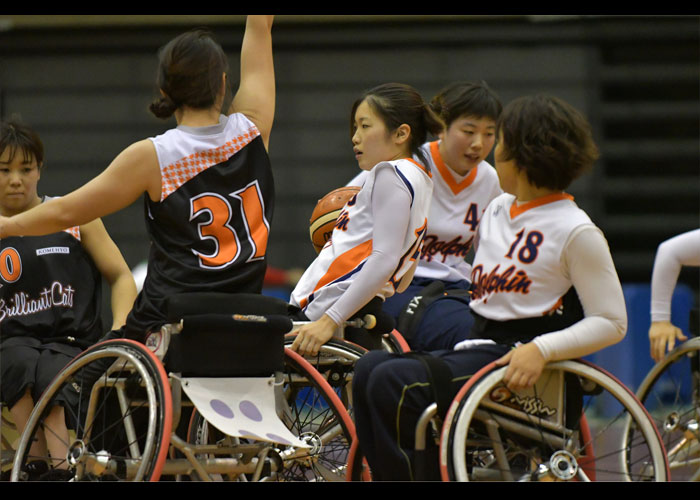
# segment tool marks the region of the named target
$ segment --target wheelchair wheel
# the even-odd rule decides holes
[[[389,352],[398,353],[403,353],[408,352],[411,350],[409,345],[401,334],[401,333],[394,329],[394,330],[385,335],[382,340],[382,344],[383,348]]]
[[[348,451],[355,437],[354,424],[335,390],[329,385],[324,376],[311,366],[309,362],[295,352],[285,349],[285,364],[282,387],[286,403],[281,419],[293,434],[311,445],[309,449],[279,446],[274,449],[274,456],[279,465],[277,473],[265,477],[265,480],[294,481],[344,481]],[[193,414],[187,441],[197,444],[223,443],[230,447],[238,443],[237,439],[225,435],[212,426],[195,410]],[[249,476],[221,474],[209,477],[214,480],[249,480]],[[241,444],[250,445],[252,441],[240,440]]]
[[[628,389],[608,373],[584,361],[563,361],[549,364],[533,390],[514,394],[501,382],[507,367],[497,368],[492,364],[479,371],[459,392],[448,411],[442,431],[440,449],[440,466],[443,479],[450,481],[500,480],[505,481],[666,481],[669,475],[665,451],[659,434],[649,414]]]
[[[661,434],[667,452],[672,481],[696,481],[700,480],[700,341],[700,336],[687,341],[673,350],[660,362],[655,365],[642,382],[636,394],[653,418]]]
[[[317,355],[304,357],[307,362],[321,374],[338,396],[348,411],[352,415],[351,391],[354,366],[358,359],[369,351],[364,348],[350,341],[333,339],[321,346]],[[290,347],[297,335],[286,335],[285,340],[285,347]]]
[[[308,450],[297,450],[290,453],[281,452],[284,465],[282,475],[284,481],[344,481],[348,453],[351,445],[355,438],[355,429],[353,421],[337,393],[337,388],[333,388],[319,372],[305,359],[289,349],[285,349],[285,368],[283,389],[287,405],[283,420],[294,434],[314,446]]]
[[[99,343],[89,348],[71,361],[55,378],[37,402],[18,444],[11,479],[15,481],[30,480],[24,472],[28,463],[36,461],[46,462],[51,469],[39,480],[106,481],[120,480],[135,481],[158,481],[167,454],[172,424],[172,403],[169,383],[161,362],[140,343],[124,339],[117,339]],[[66,436],[57,426],[51,427],[46,419],[54,405],[63,405],[68,435],[60,440],[67,451],[66,456],[54,457],[46,455],[36,456],[30,453],[30,444],[42,436]]]
[[[246,440],[226,435],[208,422],[195,407],[192,413],[187,433],[187,442],[196,445],[215,445],[223,451],[219,453],[214,453],[198,454],[197,459],[209,459],[216,458],[223,455],[234,455],[225,452],[222,450],[235,450],[237,445],[244,444],[249,444]],[[201,478],[196,470],[189,475],[191,481],[198,481],[207,479],[213,481],[247,481],[248,477],[244,474],[226,473],[209,473],[209,478]]]

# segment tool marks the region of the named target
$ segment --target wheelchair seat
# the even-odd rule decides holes
[[[284,335],[292,329],[292,322],[288,314],[288,304],[278,298],[255,294],[229,294],[209,292],[176,294],[166,301],[166,319],[178,327],[150,333],[145,343],[151,349],[164,343],[162,357],[167,370],[187,377],[266,377],[282,370],[284,363]]]

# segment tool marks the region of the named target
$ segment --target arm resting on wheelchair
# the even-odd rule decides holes
[[[582,305],[585,317],[568,328],[543,334],[537,337],[530,343],[518,347],[499,360],[499,364],[510,364],[505,377],[506,382],[512,380],[513,388],[533,386],[545,364],[551,361],[579,358],[590,354],[622,340],[627,329],[627,318],[623,292],[605,239],[601,232],[593,226],[583,226],[571,236],[562,256],[562,264],[568,272]]]

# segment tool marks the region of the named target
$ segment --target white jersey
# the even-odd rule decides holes
[[[422,149],[433,173],[434,187],[428,229],[421,252],[421,257],[415,276],[446,281],[456,281],[469,278],[471,271],[471,266],[465,259],[472,245],[478,222],[490,202],[502,193],[496,171],[489,163],[482,161],[461,179],[444,163],[439,151],[439,141],[423,144]]]
[[[421,149],[433,175],[434,187],[427,233],[424,239],[418,266],[415,272],[415,277],[453,281],[468,279],[471,273],[471,266],[465,259],[471,247],[479,220],[490,201],[502,193],[496,171],[488,162],[483,161],[473,168],[461,179],[446,165],[439,151],[439,141],[422,144]],[[348,184],[361,186],[368,172],[363,172]]]
[[[338,218],[330,240],[302,276],[290,297],[290,303],[301,308],[309,319],[316,320],[343,295],[372,252],[373,233],[375,229],[375,222],[372,211],[372,195],[376,176],[380,169],[392,168],[411,194],[409,223],[401,248],[401,255],[397,255],[395,269],[389,281],[389,288],[395,288],[406,273],[413,270],[426,229],[432,191],[431,175],[424,166],[410,159],[382,162],[369,171],[361,189],[345,206]]]
[[[588,215],[575,204],[571,195],[560,193],[547,196],[519,205],[515,204],[515,196],[506,193],[498,197],[489,205],[480,222],[476,252],[473,264],[471,309],[481,316],[498,321],[539,317],[555,312],[561,304],[561,299],[572,286],[571,279],[562,268],[561,260],[562,252],[572,232],[581,225],[593,225]]]

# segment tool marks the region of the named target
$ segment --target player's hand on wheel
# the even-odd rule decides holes
[[[309,355],[313,356],[317,354],[321,346],[331,339],[337,327],[336,323],[327,315],[323,315],[320,319],[303,326],[299,329],[296,337],[290,348],[302,355]]]

